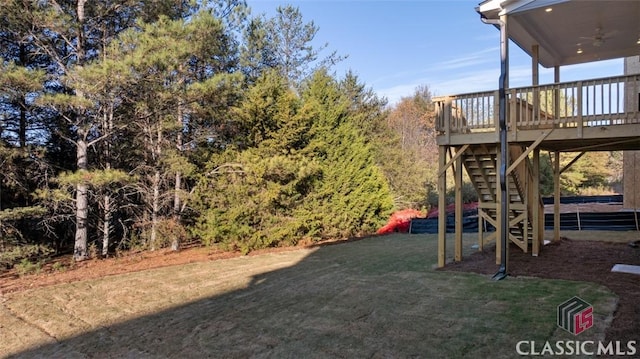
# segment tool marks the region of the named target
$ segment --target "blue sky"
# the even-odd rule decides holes
[[[353,71],[366,86],[373,89],[379,96],[387,97],[392,105],[402,97],[411,96],[418,86],[427,86],[435,96],[493,90],[497,89],[500,67],[499,30],[492,26],[482,23],[475,9],[480,0],[398,0],[392,1],[374,0],[303,0],[277,1],[273,0],[247,0],[253,15],[264,13],[272,17],[278,6],[292,5],[300,9],[305,23],[313,21],[319,29],[315,39],[317,48],[323,44],[329,43],[324,55],[334,50],[348,57],[334,68],[340,78],[349,70]],[[561,81],[569,81],[619,75],[623,74],[623,60],[611,60],[560,68]],[[531,85],[531,59],[516,45],[510,43],[510,87]],[[553,82],[553,70],[540,67],[540,84]]]

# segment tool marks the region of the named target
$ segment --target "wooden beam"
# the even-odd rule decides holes
[[[545,139],[542,145],[543,149],[552,151],[558,149],[564,152],[580,152],[586,150],[596,149],[601,150],[615,150],[616,145],[618,148],[626,143],[638,142],[640,135],[640,126],[637,124],[626,124],[622,125],[617,125],[594,127],[584,127],[582,138],[576,136],[576,128],[555,128],[553,132]],[[499,141],[497,140],[494,132],[479,132],[477,133],[453,135],[451,141],[451,146],[461,146],[465,144],[495,146]],[[541,129],[530,130],[518,129],[518,142],[523,143],[531,143],[538,139],[541,133]],[[599,141],[592,144],[586,141]],[[637,149],[639,146],[632,146]]]
[[[460,149],[456,151],[456,154],[448,161],[450,162],[446,162],[446,157],[445,159],[445,163],[442,167],[441,165],[437,176],[441,176],[451,165],[455,163],[455,162],[466,150],[470,145],[468,144],[463,145]]]
[[[456,159],[454,176],[455,190],[455,229],[454,252],[454,260],[458,262],[462,260],[462,253],[463,209],[462,186],[462,168],[463,164],[462,159],[459,155]]]
[[[479,208],[479,218],[481,218],[488,223],[496,228],[497,228],[496,221],[495,219],[491,217],[490,213],[486,212],[481,208]],[[487,238],[481,237],[479,239],[480,243],[479,244],[480,247],[483,247],[484,244],[495,240],[497,243],[496,237],[496,233],[495,231],[493,232],[488,234]]]
[[[484,212],[482,208],[478,207],[478,251],[481,252],[484,250],[484,224],[485,222],[483,216]]]
[[[566,150],[564,151],[567,152],[583,152],[588,150],[592,150],[604,147],[608,147],[614,145],[636,142],[638,141],[637,137],[632,139],[627,139],[618,141],[614,141],[603,144],[599,144],[574,148]]]
[[[582,114],[583,109],[582,106],[577,106],[577,119],[576,117],[577,125],[577,134],[578,138],[582,138],[584,135],[584,123],[583,119]],[[582,104],[583,98],[583,94],[582,81],[577,82],[577,104]]]
[[[560,117],[560,94],[558,89],[557,87],[553,89],[554,109],[554,118],[557,119]],[[554,83],[559,83],[560,81],[560,67],[555,65],[554,70]]]
[[[510,227],[514,226],[516,224],[525,220],[526,220],[527,216],[527,212],[525,211],[524,211],[516,216],[512,219],[510,219],[509,226]]]
[[[538,125],[540,120],[540,90],[538,86],[539,84],[539,45],[535,43],[532,47],[532,74],[533,96],[533,116],[532,120],[534,124]]]
[[[565,172],[568,169],[583,156],[586,152],[582,152],[573,159],[566,165],[560,170],[559,174],[561,174]],[[558,159],[559,157],[559,151],[558,153]]]
[[[531,145],[514,161],[512,163],[507,169],[507,175],[509,175],[531,152],[539,146],[542,141],[554,130],[552,129],[548,129]]]
[[[553,162],[554,191],[554,241],[560,241],[560,174],[561,174],[559,166],[560,162],[560,152],[556,151],[554,154],[555,159]]]
[[[452,115],[451,117],[452,109],[452,100],[449,96],[445,101],[444,118],[444,122],[445,140],[446,144],[450,144],[451,131],[450,126],[451,128]]]
[[[540,223],[543,217],[541,219],[540,202],[540,187],[539,183],[540,179],[540,149],[536,148],[533,153],[532,173],[533,175],[531,186],[532,186],[532,190],[531,207],[533,211],[533,224],[532,222],[533,231],[532,256],[538,256],[541,246],[541,237],[543,237],[543,233],[540,233]]]
[[[508,142],[518,142],[518,119],[517,112],[518,114],[518,109],[516,105],[517,99],[517,92],[515,89],[511,89],[507,95],[507,100],[509,112],[506,119],[507,123],[508,137],[509,135]]]
[[[446,152],[447,150],[445,146],[439,146],[439,165],[440,169],[438,179],[438,267],[443,268],[446,263],[446,188]]]
[[[532,47],[531,60],[532,58],[532,82],[533,86],[538,86],[539,84],[539,45],[535,43]]]

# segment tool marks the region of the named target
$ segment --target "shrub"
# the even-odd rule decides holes
[[[19,264],[23,264],[25,260],[40,259],[54,253],[53,249],[40,245],[24,245],[20,246],[16,246],[0,253],[0,266],[9,269]]]
[[[19,276],[22,276],[32,274],[36,274],[40,272],[42,268],[42,261],[32,262],[24,257],[20,262],[20,263],[15,265],[15,268]]]

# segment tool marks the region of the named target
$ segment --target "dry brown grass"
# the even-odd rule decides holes
[[[515,356],[515,342],[522,340],[553,340],[569,337],[555,325],[555,309],[558,304],[577,294],[595,306],[597,325],[580,339],[601,339],[615,307],[615,296],[603,287],[594,284],[529,278],[513,278],[500,282],[492,282],[487,275],[434,271],[437,249],[435,235],[403,235],[399,234],[328,246],[186,264],[44,287],[4,294],[0,308],[0,352],[9,357],[93,358],[183,358],[312,357],[316,358],[401,357],[483,357],[506,358]],[[470,254],[476,234],[465,235],[465,253]]]

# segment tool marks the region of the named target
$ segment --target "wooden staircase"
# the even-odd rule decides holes
[[[534,198],[533,183],[534,179],[531,165],[528,158],[524,158],[508,175],[508,187],[509,229],[508,238],[526,253],[536,239],[541,244],[543,233],[539,218],[543,215],[544,209],[541,198]],[[461,156],[466,170],[478,195],[479,240],[480,250],[483,245],[496,239],[498,231],[483,234],[486,230],[485,225],[489,224],[495,228],[499,229],[499,210],[501,206],[501,193],[498,181],[499,161],[498,149],[496,146],[476,145],[467,148]],[[509,150],[510,164],[524,152],[523,148],[517,145],[510,145]],[[534,212],[538,210],[538,230],[534,231]],[[533,255],[537,255],[539,245],[532,245]]]

